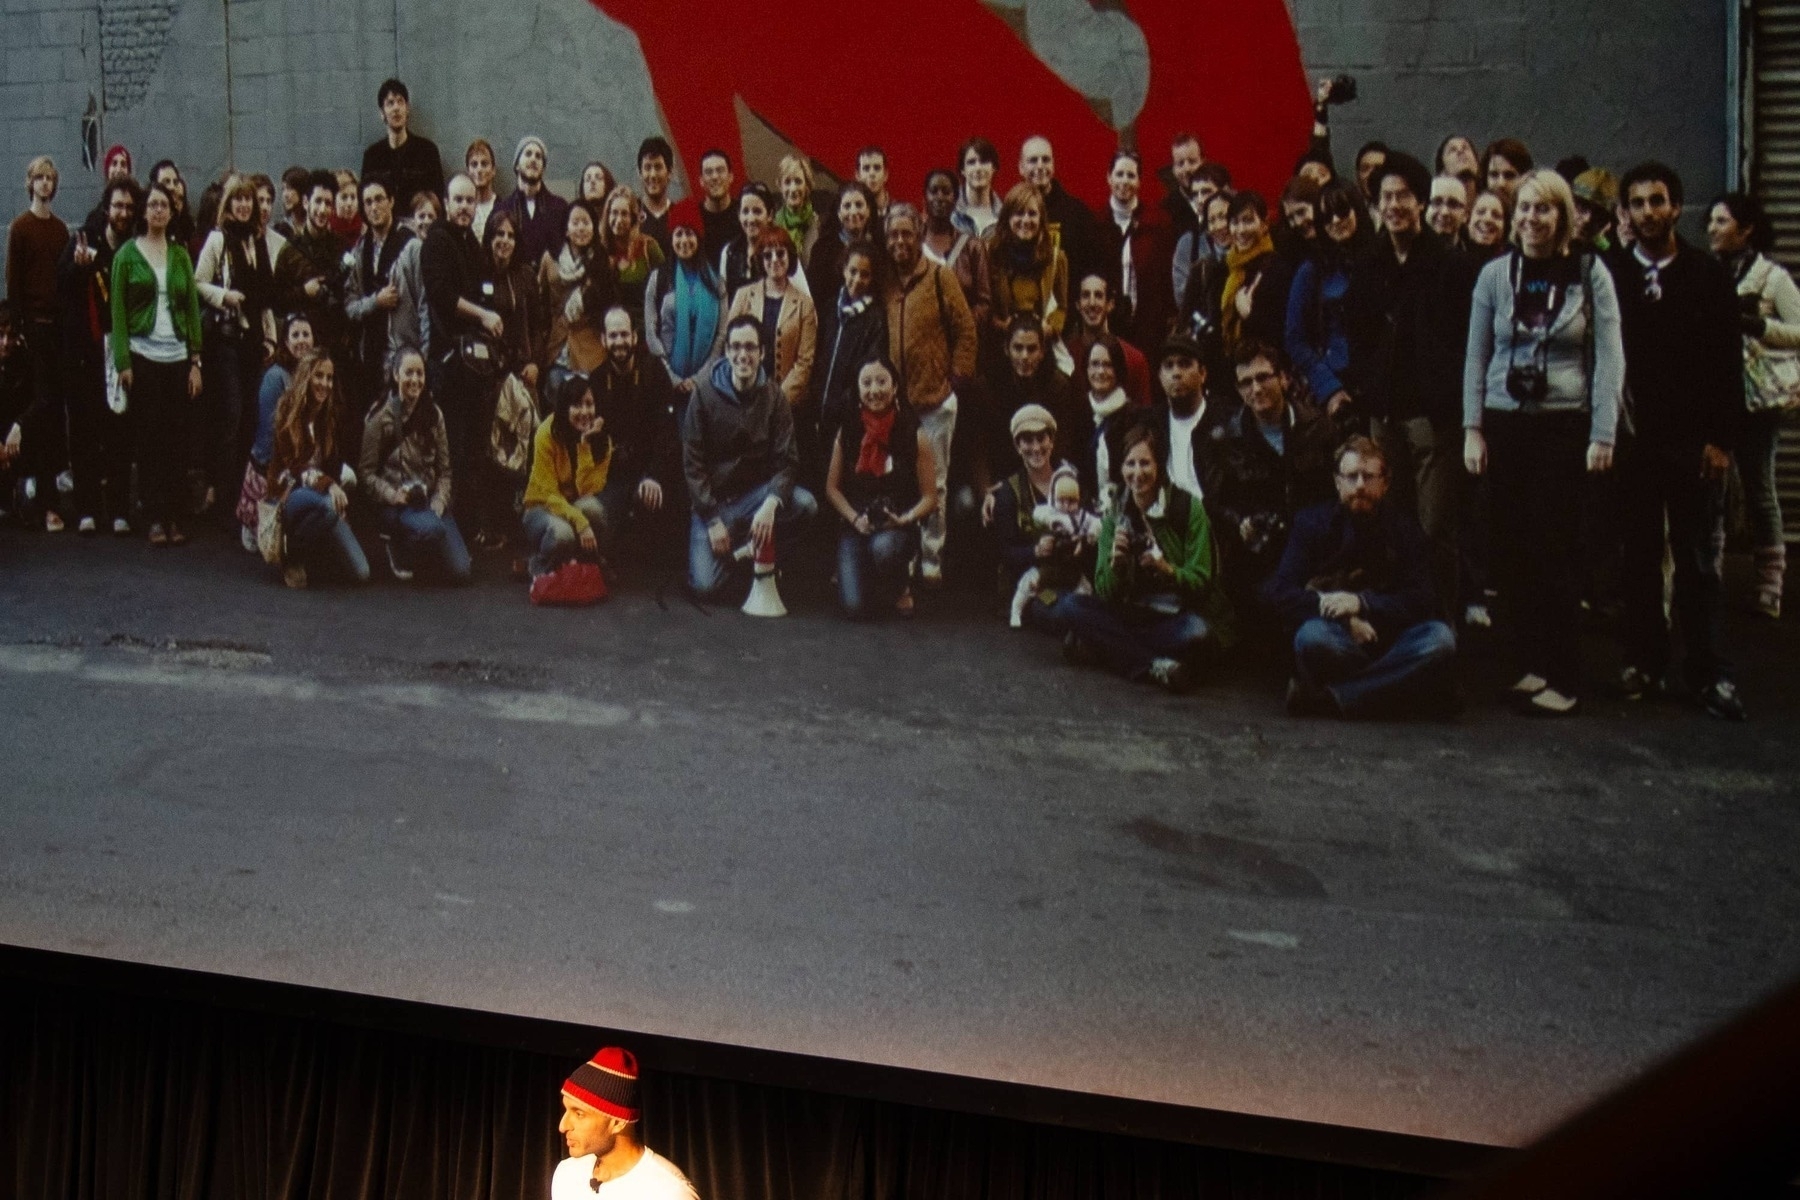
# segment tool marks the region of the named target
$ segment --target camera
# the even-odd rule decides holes
[[[1260,512],[1246,519],[1249,529],[1243,540],[1246,551],[1254,557],[1262,557],[1286,532],[1286,521],[1279,512]]]
[[[1548,379],[1544,368],[1533,362],[1522,365],[1515,365],[1509,368],[1506,378],[1507,392],[1523,407],[1531,407],[1542,403],[1548,396]]]
[[[872,528],[876,530],[882,530],[895,522],[895,515],[886,497],[876,497],[864,511],[862,515],[866,518]]]
[[[1358,87],[1355,77],[1346,73],[1337,75],[1330,82],[1325,103],[1329,105],[1340,105],[1354,102],[1358,97]]]

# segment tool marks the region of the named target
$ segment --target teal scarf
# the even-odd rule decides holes
[[[690,378],[700,370],[709,355],[720,318],[720,301],[704,273],[679,260],[674,264],[675,332],[674,343],[670,350],[669,368],[677,380]]]

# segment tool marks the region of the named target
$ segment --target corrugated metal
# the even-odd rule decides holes
[[[1776,237],[1775,257],[1800,276],[1800,0],[1751,0],[1751,186],[1765,207]],[[1788,542],[1800,542],[1800,422],[1787,421],[1778,456],[1778,479]]]

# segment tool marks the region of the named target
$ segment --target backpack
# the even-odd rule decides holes
[[[528,470],[533,435],[539,422],[537,407],[529,388],[514,374],[509,373],[502,379],[496,401],[489,441],[490,458],[501,471],[515,478],[522,478]]]

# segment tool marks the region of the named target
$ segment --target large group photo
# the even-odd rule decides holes
[[[834,188],[804,155],[787,154],[770,180],[743,180],[729,152],[644,138],[628,177],[592,160],[567,199],[549,187],[554,148],[529,134],[510,149],[511,192],[497,192],[499,151],[477,138],[447,173],[439,147],[412,130],[412,94],[395,78],[372,96],[387,132],[349,168],[232,171],[192,189],[175,161],[142,165],[123,144],[104,152],[102,199],[73,231],[55,211],[60,171],[47,155],[27,164],[28,207],[10,227],[0,383],[6,504],[18,524],[48,533],[142,537],[159,550],[222,533],[292,588],[515,579],[537,605],[595,603],[635,564],[678,571],[693,600],[781,614],[780,579],[816,581],[850,619],[907,618],[952,583],[1005,623],[1054,636],[1067,659],[1186,692],[1243,643],[1287,647],[1286,708],[1295,715],[1452,715],[1462,707],[1458,639],[1491,634],[1511,649],[1506,701],[1528,716],[1569,716],[1597,683],[1627,700],[1671,696],[1733,721],[1746,711],[1718,642],[1727,612],[1779,618],[1786,561],[1775,469],[1780,424],[1800,398],[1800,291],[1769,254],[1771,222],[1744,191],[1704,199],[1704,247],[1676,229],[1695,201],[1667,165],[1539,164],[1520,140],[1448,136],[1425,158],[1373,141],[1344,156],[1331,142],[1331,112],[1356,94],[1342,75],[1318,84],[1312,139],[1278,194],[1241,186],[1194,133],[1115,153],[1092,207],[1064,186],[1050,133],[1003,150],[978,134],[946,148],[918,196],[892,195],[887,151],[869,144]],[[1579,631],[1596,620],[1616,633],[1619,665],[1604,682],[1583,678]],[[1741,597],[1723,587],[1728,514],[1754,565]],[[696,195],[672,199],[680,161],[695,163]]]

